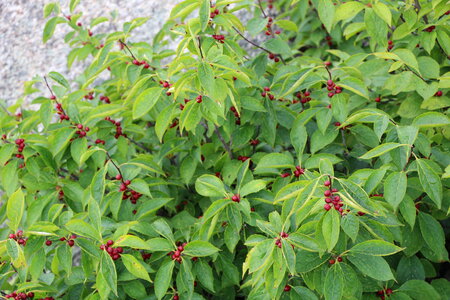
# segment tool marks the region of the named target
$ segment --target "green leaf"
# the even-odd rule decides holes
[[[61,17],[56,17],[58,16],[54,17],[53,17],[46,22],[43,32],[43,42],[45,43],[52,37],[57,24],[60,23],[65,22],[65,19]]]
[[[403,249],[391,243],[381,240],[368,240],[357,244],[350,249],[349,250],[350,253],[358,253],[367,255],[378,256],[385,256],[395,254]]]
[[[205,212],[203,216],[203,220],[206,222],[208,220],[212,217],[218,214],[227,206],[233,203],[230,199],[222,199],[220,200],[214,201],[208,208]]]
[[[203,175],[196,180],[195,186],[197,193],[198,193],[203,196],[210,197],[217,197],[226,196],[227,195],[225,189],[223,182],[220,179],[213,175]]]
[[[199,13],[199,17],[201,26],[201,30],[203,31],[207,28],[210,16],[210,1],[208,0],[202,0],[202,3],[200,7]]]
[[[287,42],[283,40],[280,38],[272,38],[263,43],[263,46],[271,52],[277,54],[287,57],[291,56],[292,51]]]
[[[195,101],[191,101],[186,104],[186,105],[183,110],[180,117],[180,128],[181,130],[185,129],[189,131],[191,131],[200,123],[202,116],[200,109],[200,104],[199,104]]]
[[[447,251],[445,247],[445,235],[442,227],[436,219],[430,215],[419,211],[418,221],[419,220],[420,229],[423,238],[430,249],[435,252],[437,256],[441,261],[448,260],[448,255]]]
[[[144,241],[140,238],[136,236],[132,235],[125,235],[121,236],[115,241],[114,246],[119,247],[117,246],[125,247],[129,247],[137,249],[150,250],[151,250],[151,248],[148,244],[148,243]]]
[[[354,241],[355,241],[358,235],[359,229],[359,221],[357,217],[355,215],[351,214],[347,214],[341,218],[341,226],[344,232]]]
[[[209,63],[203,62],[201,62],[198,67],[198,74],[197,72],[198,79],[203,89],[209,93],[213,92],[212,90],[215,85],[214,74],[213,70]]]
[[[417,159],[417,168],[420,182],[424,190],[431,199],[436,205],[439,209],[441,207],[443,192],[442,183],[440,178],[429,164],[425,159]]]
[[[161,251],[168,251],[172,250],[174,246],[172,244],[170,241],[164,238],[158,238],[160,237],[156,238],[153,238],[147,241],[147,243],[150,249],[149,250],[154,252]]]
[[[433,127],[439,127],[443,126],[448,125],[450,124],[450,122],[449,118],[445,115],[441,113],[437,112],[427,112],[420,115],[415,118],[414,119],[412,125],[424,128]]]
[[[360,157],[360,159],[370,159],[384,154],[390,151],[403,145],[398,143],[388,142],[390,143],[385,143],[378,146],[370,150]]]
[[[366,192],[358,185],[349,180],[344,180],[340,179],[339,182],[346,192],[350,198],[345,200],[354,200],[356,205],[358,206],[357,209],[362,210],[366,212],[370,212],[374,209],[373,208],[370,204],[370,199]]]
[[[333,22],[335,13],[335,7],[332,1],[324,0],[319,0],[317,9],[320,21],[323,23],[326,28],[328,32],[331,32],[333,26]]]
[[[157,271],[154,283],[156,296],[158,299],[162,299],[165,295],[172,279],[172,275],[175,261],[170,259],[166,259],[161,265]]]
[[[386,179],[384,185],[384,196],[387,202],[396,210],[403,199],[406,193],[407,183],[407,177],[405,172],[392,172]]]
[[[334,23],[336,23],[342,20],[346,20],[352,18],[358,14],[363,8],[364,10],[364,6],[362,3],[355,1],[351,1],[343,3],[337,7],[334,18]]]
[[[70,85],[69,83],[60,73],[56,72],[51,72],[47,75],[49,75],[49,77],[64,87],[68,90],[70,90]]]
[[[255,169],[255,174],[258,174],[268,172],[274,172],[278,173],[278,169],[293,168],[294,166],[293,160],[292,157],[282,153],[270,153],[261,158],[256,168]]]
[[[7,202],[6,213],[7,216],[9,220],[9,228],[15,232],[18,228],[22,219],[23,213],[24,213],[25,205],[24,195],[21,189],[20,188],[10,196]]]
[[[265,188],[266,186],[266,182],[263,180],[259,179],[257,180],[253,180],[244,185],[239,191],[240,196],[243,197],[250,194],[255,193]]]
[[[164,219],[160,218],[161,219],[158,219],[154,222],[152,224],[153,229],[159,234],[161,235],[172,242],[174,245],[175,243],[174,238],[172,230],[169,225]]]
[[[289,273],[295,275],[296,273],[296,268],[295,270],[296,264],[296,256],[293,248],[284,238],[282,241],[282,254],[283,258],[288,270],[289,270]]]
[[[297,24],[289,20],[279,20],[275,21],[276,26],[277,25],[281,28],[285,30],[293,31],[294,32],[298,32],[298,28]]]
[[[295,149],[298,157],[301,157],[303,153],[307,141],[308,135],[306,129],[304,126],[295,122],[294,125],[291,130],[290,135],[291,142]]]
[[[101,272],[108,286],[114,293],[117,297],[117,275],[115,266],[113,261],[109,254],[105,251],[103,251],[101,257],[99,272]]]
[[[434,299],[438,300],[442,298],[441,297],[437,291],[428,283],[426,281],[420,280],[410,280],[406,282],[397,290],[402,291],[403,291],[414,299],[418,300],[425,299]]]
[[[172,115],[175,109],[175,105],[169,105],[163,109],[158,115],[155,125],[155,131],[158,138],[161,143],[162,139],[167,128],[172,120]]]
[[[296,232],[297,233],[291,233],[287,239],[288,241],[296,247],[303,249],[303,250],[315,252],[319,250],[319,247],[315,239],[312,238],[304,234]]]
[[[325,300],[338,300],[342,299],[343,295],[344,285],[344,275],[340,264],[335,264],[329,268],[326,274],[324,282],[324,294]]]
[[[8,239],[6,242],[6,249],[7,253],[10,257],[14,266],[14,267],[19,268],[26,267],[27,263],[25,258],[24,253],[20,245],[16,241],[12,239]]]
[[[49,136],[48,140],[49,142],[49,149],[52,153],[54,157],[55,156],[61,152],[68,144],[74,133],[74,129],[67,127],[57,130],[56,132]]]
[[[340,219],[339,214],[336,210],[332,209],[331,208],[324,216],[322,226],[322,233],[324,237],[327,247],[328,251],[332,251],[335,245],[336,245],[339,238],[340,228]]]
[[[334,128],[329,128],[324,134],[320,131],[318,130],[314,132],[311,138],[311,154],[315,153],[330,144],[335,140],[339,133],[339,130],[338,130]]]
[[[145,115],[151,110],[161,97],[161,96],[163,89],[159,87],[153,87],[147,89],[139,95],[133,105],[133,119],[141,118]]]
[[[129,254],[121,254],[121,258],[123,263],[129,272],[138,278],[140,278],[150,282],[152,282],[144,266],[133,256]]]
[[[212,268],[207,263],[202,260],[199,260],[194,266],[194,270],[196,274],[196,276],[202,285],[212,292],[214,292],[214,276],[212,270]]]
[[[94,238],[94,240],[101,241],[101,236],[99,232],[91,225],[82,220],[78,219],[74,219],[70,221],[64,226],[69,230],[69,231],[81,236]]]
[[[378,256],[374,256],[357,253],[354,253],[347,256],[350,262],[354,265],[364,274],[374,279],[382,281],[393,280],[394,278],[388,263],[382,257]]]
[[[190,256],[199,257],[210,256],[218,252],[220,249],[217,248],[210,243],[209,242],[197,240],[198,241],[193,241],[188,243],[184,248],[183,254],[189,255]]]
[[[383,3],[379,1],[373,4],[372,7],[377,15],[386,22],[388,26],[391,26],[392,15],[390,9]]]
[[[364,82],[357,78],[351,77],[347,77],[349,78],[345,78],[340,81],[339,82],[339,86],[340,86],[358,95],[367,99],[369,99],[369,93],[367,89],[366,85]]]

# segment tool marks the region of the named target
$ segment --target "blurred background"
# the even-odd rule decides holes
[[[45,45],[42,41],[42,34],[46,21],[43,16],[43,9],[46,3],[59,1],[64,13],[68,14],[68,8],[69,0],[0,0],[0,101],[8,105],[15,102],[22,93],[24,82],[30,80],[36,75],[43,75],[51,71],[59,72],[68,78],[72,78],[81,71],[82,67],[79,62],[75,62],[69,71],[66,62],[70,47],[65,44],[63,39],[68,30],[64,25],[57,26],[54,35]],[[82,12],[83,16],[79,20],[84,24],[88,24],[92,18],[103,16],[110,17],[112,12],[117,11],[117,19],[112,23],[104,23],[95,27],[95,31],[108,32],[115,26],[120,29],[122,24],[137,17],[150,17],[149,21],[141,27],[135,30],[132,41],[150,41],[159,30],[167,19],[173,6],[182,0],[81,0],[74,13]]]

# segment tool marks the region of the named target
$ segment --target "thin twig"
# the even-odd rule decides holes
[[[277,54],[273,53],[269,50],[263,47],[248,39],[239,31],[236,27],[232,26],[233,29],[246,41],[252,45],[264,51],[269,54],[275,54],[275,56],[279,57],[283,64],[286,64],[284,60],[280,54]]]
[[[415,75],[419,78],[426,83],[427,82],[424,78],[409,67],[410,66],[405,65],[408,70],[409,70]]]
[[[124,183],[124,177],[120,169],[113,160],[112,158],[106,150],[105,151],[105,152],[108,158],[111,162],[113,165],[117,170],[121,176],[121,182]]]
[[[332,76],[331,72],[328,67],[329,66],[325,66],[326,71],[328,72],[329,78],[331,80],[332,80]]]
[[[152,150],[144,145],[128,137],[127,138],[128,140],[137,146],[144,150],[148,152],[151,152]]]
[[[230,158],[233,159],[233,154],[230,147],[225,141],[219,130],[217,126],[215,124],[215,132],[217,136],[221,142],[228,153]]]
[[[199,48],[200,54],[202,59],[204,59],[204,58],[201,46],[201,40],[200,36],[197,37],[199,44]]]
[[[137,60],[137,59],[134,55],[131,50],[126,43],[124,43],[120,38],[119,41],[123,46],[125,46],[128,51],[132,57],[133,59]]]
[[[258,0],[258,3],[261,11],[265,18],[267,18],[267,15],[264,10],[262,6],[261,0]]]

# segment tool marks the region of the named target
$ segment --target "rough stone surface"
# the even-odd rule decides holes
[[[43,8],[46,3],[57,1],[43,0],[0,0],[0,60],[3,64],[0,68],[0,102],[5,99],[7,104],[13,104],[23,92],[23,83],[36,75],[43,75],[51,71],[56,71],[70,78],[81,71],[81,66],[75,63],[69,73],[66,64],[66,57],[71,48],[62,41],[69,29],[62,24],[56,28],[54,35],[45,45],[42,41],[42,34],[46,21],[43,17]],[[113,27],[121,28],[122,24],[135,18],[149,16],[150,20],[140,28],[134,31],[132,41],[146,40],[150,41],[167,19],[173,6],[182,0],[81,0],[75,12],[84,12],[80,22],[88,24],[92,18],[103,16],[110,16],[110,12],[117,11],[118,15],[115,21],[108,24],[101,24],[94,28],[96,32],[109,32]],[[68,0],[59,0],[64,12],[68,13]]]

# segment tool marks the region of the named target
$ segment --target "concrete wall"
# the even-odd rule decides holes
[[[66,56],[70,50],[69,46],[64,43],[63,38],[68,31],[64,25],[57,27],[54,36],[44,45],[42,41],[42,33],[46,21],[43,17],[43,8],[46,3],[57,1],[43,0],[0,0],[0,104],[4,99],[9,104],[14,103],[21,94],[23,89],[23,83],[36,75],[43,75],[51,71],[57,71],[70,78],[81,70],[81,66],[74,65],[70,71],[66,68]],[[123,23],[137,17],[152,17],[143,27],[136,31],[132,40],[150,40],[162,26],[167,18],[173,6],[182,0],[81,0],[76,10],[84,13],[80,21],[86,24],[93,18],[100,16],[108,16],[116,9],[118,13],[117,21],[113,24],[105,25],[99,25],[96,31],[101,32],[108,32],[108,27],[116,26],[120,28]],[[68,14],[68,6],[69,0],[59,0],[64,12]]]

